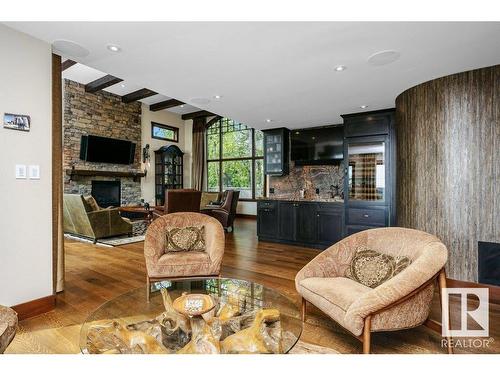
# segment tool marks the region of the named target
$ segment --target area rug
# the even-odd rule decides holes
[[[106,238],[101,239],[97,240],[96,246],[97,245],[109,247],[119,246],[134,243],[144,241],[145,237],[145,233],[149,223],[145,220],[138,220],[132,222],[133,228],[133,236],[124,235]],[[71,234],[64,234],[64,237],[77,241],[89,243],[94,243],[90,239]]]

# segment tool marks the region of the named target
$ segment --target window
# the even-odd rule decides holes
[[[153,122],[152,123],[152,135],[151,133],[152,138],[157,139],[175,142],[178,142],[179,130],[178,128]]]
[[[220,192],[226,190],[240,190],[240,200],[251,200],[263,196],[264,192],[263,149],[263,133],[227,118],[223,118],[214,123],[208,128],[206,133],[207,155],[207,191]]]

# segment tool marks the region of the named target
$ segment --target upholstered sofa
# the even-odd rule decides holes
[[[204,214],[187,212],[181,212],[164,215],[154,220],[147,230],[144,245],[144,253],[147,273],[146,277],[147,287],[147,297],[149,301],[150,283],[167,279],[183,279],[195,277],[219,276],[224,251],[225,241],[224,229],[217,220]],[[205,251],[188,251],[166,252],[166,230],[188,227],[204,228]]]
[[[81,195],[77,194],[64,194],[63,200],[64,222],[64,232],[90,238],[95,242],[101,238],[123,235],[127,234],[132,235],[132,225],[130,221],[120,216],[118,209],[107,208],[105,209],[101,208],[94,202],[90,202]]]
[[[371,332],[399,330],[415,327],[427,323],[436,282],[439,281],[439,288],[446,288],[444,268],[448,255],[447,248],[438,238],[425,232],[403,228],[391,227],[366,230],[352,235],[335,244],[318,255],[297,274],[295,279],[296,289],[302,297],[303,319],[306,320],[306,302],[311,303],[363,342],[363,353],[369,353]],[[432,322],[429,326],[436,327],[436,323]],[[362,267],[373,267],[364,271]]]

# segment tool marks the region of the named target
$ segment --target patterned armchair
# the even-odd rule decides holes
[[[298,273],[295,279],[296,289],[302,297],[302,306],[303,320],[306,320],[306,302],[310,302],[363,342],[363,353],[369,353],[371,332],[399,330],[416,327],[424,323],[434,330],[441,325],[428,319],[436,281],[439,280],[439,288],[446,288],[444,268],[448,253],[444,244],[436,237],[427,233],[411,229],[391,227],[366,230],[350,236],[335,244],[317,256]]]
[[[187,212],[181,212],[161,216],[154,220],[147,230],[145,238],[144,251],[147,274],[147,297],[149,302],[150,286],[151,281],[159,281],[167,279],[183,279],[197,277],[219,276],[225,245],[225,237],[223,228],[217,220],[204,214]],[[167,252],[166,234],[167,230],[189,227],[204,227],[205,251],[185,251]]]

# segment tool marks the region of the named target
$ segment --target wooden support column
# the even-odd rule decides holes
[[[63,238],[63,209],[62,205],[63,199],[63,189],[62,142],[62,82],[61,57],[52,53],[52,252],[53,260],[52,264],[53,270],[53,292],[54,294],[63,287],[64,271],[64,253],[63,249],[64,245]]]

